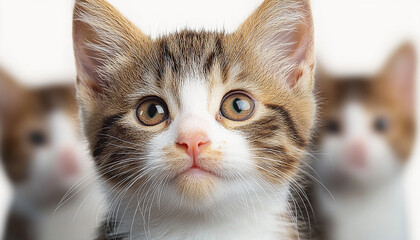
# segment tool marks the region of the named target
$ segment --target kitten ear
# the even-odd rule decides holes
[[[385,80],[395,92],[395,93],[400,99],[404,101],[404,105],[408,107],[410,110],[414,110],[415,98],[415,92],[416,88],[415,84],[416,80],[416,68],[417,64],[416,57],[416,52],[414,46],[410,43],[405,43],[394,53],[386,65],[384,69],[381,73],[381,79]]]
[[[87,94],[94,95],[103,92],[110,83],[110,76],[118,70],[119,65],[123,65],[125,59],[129,56],[133,54],[133,50],[151,40],[142,33],[117,10],[104,0],[76,0],[75,5],[73,19],[73,38],[78,78],[78,87],[87,90]]]
[[[313,23],[309,1],[307,0],[265,0],[262,4],[239,28],[235,34],[243,41],[238,44],[246,44],[256,58],[257,64],[270,74],[282,81],[292,88],[296,85],[304,85],[312,87],[314,62],[313,29]]]
[[[18,106],[24,92],[24,88],[18,84],[19,83],[8,74],[0,69],[0,124],[4,127],[10,120],[10,118],[17,107]]]

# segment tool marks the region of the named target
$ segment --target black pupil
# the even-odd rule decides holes
[[[30,142],[34,145],[37,146],[39,146],[45,144],[46,140],[46,138],[43,133],[39,132],[32,132],[29,137]]]
[[[147,110],[147,115],[148,113],[149,118],[154,118],[157,114],[158,112],[157,105],[153,103],[151,104],[150,104]]]
[[[244,110],[240,108],[243,106],[240,104],[242,100],[238,98],[235,98],[233,101],[233,109],[238,113],[240,113]]]
[[[326,128],[327,126],[327,130],[331,133],[338,133],[340,131],[340,127],[338,122],[333,120],[332,120],[328,122]]]
[[[388,121],[387,123],[386,119],[382,118],[378,118],[375,122],[375,129],[380,132],[385,132],[383,131],[387,130],[388,126]]]

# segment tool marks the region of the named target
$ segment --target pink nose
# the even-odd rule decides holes
[[[349,150],[348,157],[349,155],[349,163],[354,167],[361,168],[365,167],[366,163],[366,151],[365,144],[361,141],[355,141],[350,145]]]
[[[75,151],[70,148],[66,148],[62,150],[62,151],[59,158],[59,166],[60,172],[66,176],[72,176],[77,174],[79,170],[79,167],[77,163],[77,157]]]
[[[200,154],[203,149],[208,145],[210,144],[210,141],[207,135],[203,133],[192,133],[194,134],[183,135],[181,134],[176,142],[176,144],[180,146],[185,148],[186,152],[191,158],[195,160]]]

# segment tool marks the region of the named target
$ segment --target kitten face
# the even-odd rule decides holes
[[[47,203],[51,200],[60,200],[63,195],[87,170],[87,150],[78,131],[79,125],[77,121],[77,110],[72,86],[56,87],[32,90],[21,87],[11,79],[7,80],[2,77],[1,82],[2,90],[14,95],[16,99],[8,98],[2,99],[2,104],[10,106],[6,108],[1,108],[3,129],[2,144],[4,165],[7,173],[19,193],[32,200],[39,203]]]
[[[139,201],[162,202],[170,209],[205,210],[219,202],[234,204],[244,200],[244,195],[252,201],[259,197],[270,195],[285,196],[290,179],[295,177],[298,172],[303,151],[308,142],[315,112],[312,90],[313,55],[311,18],[308,4],[304,1],[293,2],[283,1],[267,1],[233,34],[184,31],[153,40],[144,35],[107,3],[99,1],[76,1],[74,31],[75,49],[78,71],[78,91],[84,124],[84,130],[89,140],[92,154],[103,177],[117,191],[129,190],[130,195],[139,195]],[[291,32],[284,29],[296,29]]]
[[[333,78],[325,75],[319,79],[320,91],[324,97],[325,105],[322,123],[323,129],[321,133],[320,146],[322,158],[319,170],[327,179],[327,181],[341,180],[353,182],[357,185],[369,185],[376,184],[389,178],[396,173],[408,158],[414,140],[415,128],[413,97],[415,73],[414,68],[415,64],[414,51],[411,46],[403,46],[392,58],[382,73],[370,78]]]

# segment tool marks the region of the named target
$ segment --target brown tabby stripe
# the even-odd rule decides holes
[[[256,133],[254,134],[250,134],[248,137],[249,140],[253,141],[261,139],[266,139],[275,133],[279,128],[279,124],[276,120],[276,119],[270,116],[261,119],[252,123],[247,129],[249,129]],[[257,131],[254,130],[259,130]]]
[[[203,68],[204,68],[204,72],[207,74],[209,73],[214,64],[216,56],[216,52],[214,50],[208,57],[205,62]]]
[[[279,113],[287,123],[288,128],[291,130],[291,133],[293,137],[293,139],[298,145],[302,147],[306,146],[306,142],[305,141],[301,136],[297,130],[294,122],[290,116],[289,112],[283,107],[278,105],[270,104],[265,105],[270,109],[275,111]]]
[[[223,49],[221,40],[220,36],[216,36],[215,45],[213,48],[214,50],[209,54],[207,58],[204,62],[203,68],[205,73],[209,73],[215,62],[218,59],[221,64],[223,70],[224,67],[222,66],[226,65],[223,60],[224,60],[223,53]]]
[[[179,65],[174,55],[170,50],[167,41],[164,39],[162,39],[159,45],[160,47],[160,53],[161,57],[158,59],[162,59],[163,61],[162,65],[161,67],[163,68],[167,66],[170,66],[173,73],[176,74],[177,74],[179,69]],[[164,71],[166,69],[163,69],[163,73]]]
[[[95,145],[94,150],[92,154],[95,159],[102,154],[107,142],[108,142],[108,138],[107,135],[110,128],[114,123],[122,118],[124,114],[120,113],[121,114],[116,114],[106,118],[103,122],[101,130],[99,134],[98,133],[98,138],[99,138]]]
[[[280,146],[275,146],[267,145],[267,144],[260,141],[255,141],[254,144],[258,146],[261,150],[259,150],[265,153],[270,155],[274,155],[276,156],[275,158],[277,159],[279,155],[286,156],[287,156],[287,153],[285,147],[278,145]]]
[[[223,79],[223,83],[226,83],[227,79],[228,81],[229,63],[228,57],[225,53],[224,55],[224,48],[222,43],[222,39],[218,35],[216,42],[215,48],[218,54],[222,72]]]
[[[270,161],[268,165],[273,167],[285,173],[289,171],[293,171],[297,167],[295,165],[298,161],[298,159],[288,154],[284,146],[274,146],[268,145],[259,141],[255,142],[255,143],[258,147],[262,149],[261,151],[273,160],[277,160],[279,161],[275,163]]]

